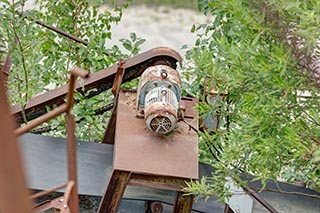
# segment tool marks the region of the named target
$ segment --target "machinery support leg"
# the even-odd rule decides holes
[[[108,185],[101,202],[100,205],[98,212],[101,213],[116,213],[119,207],[121,199],[122,199],[125,189],[130,178],[130,172],[124,171],[114,170],[110,179]]]
[[[178,213],[182,212],[186,213],[190,213],[192,209],[193,201],[194,196],[192,195],[186,195],[184,192],[178,191],[176,193],[174,206],[173,207],[173,213]]]

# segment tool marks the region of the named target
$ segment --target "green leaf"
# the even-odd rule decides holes
[[[134,42],[135,42],[137,38],[136,33],[132,32],[130,33],[130,37],[133,43]]]
[[[121,43],[122,41],[122,46],[129,51],[131,51],[133,47],[132,46],[132,42],[127,39],[120,39]]]
[[[136,47],[138,47],[142,45],[146,40],[147,39],[139,39],[135,44]]]

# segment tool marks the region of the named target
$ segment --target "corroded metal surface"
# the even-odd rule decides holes
[[[112,88],[112,92],[115,97],[117,97],[118,93],[120,89],[121,81],[122,83],[125,68],[124,67],[126,62],[124,62],[126,61],[121,59],[121,60],[118,61],[117,66],[118,66],[116,74],[114,80]]]
[[[154,66],[147,68],[143,74],[142,74],[140,82],[142,88],[147,82],[155,80],[159,80],[161,81],[165,79],[178,85],[181,85],[181,79],[180,79],[178,71],[169,67],[164,65],[159,65],[161,66]]]
[[[150,174],[132,173],[128,184],[132,186],[145,187],[155,188],[159,188],[168,190],[172,190],[179,191],[183,189],[186,186],[185,181],[189,181],[190,179],[183,178],[179,177],[175,177],[163,175],[154,174]]]
[[[160,133],[166,134],[169,132],[173,131],[176,126],[176,121],[178,120],[177,115],[177,108],[175,108],[171,105],[169,104],[165,104],[162,102],[156,102],[146,108],[145,115],[145,120],[147,128],[152,131],[156,133]]]
[[[141,74],[147,67],[159,64],[163,64],[175,68],[178,62],[181,63],[181,56],[175,51],[169,48],[159,47],[140,54],[126,60],[125,66],[123,67],[126,70],[123,77],[123,82],[126,82],[140,76]],[[31,120],[40,116],[46,112],[46,107],[51,107],[55,104],[60,105],[64,102],[64,98],[67,93],[67,85],[58,88],[40,95],[33,98],[28,102],[24,108],[25,115],[27,120]],[[83,87],[78,81],[75,86],[76,90],[80,90],[84,87],[86,91],[90,90],[95,88],[96,90],[90,92],[87,98],[91,97],[111,88],[115,77],[118,66],[115,65],[99,71],[95,73],[90,74],[90,77],[85,80]],[[21,122],[22,118],[22,108],[20,105],[16,105],[11,108],[12,114],[16,117],[18,122]]]
[[[181,96],[180,92],[181,88],[181,81],[180,76],[177,70],[171,68],[171,67],[163,65],[158,65],[160,66],[153,66],[146,69],[141,76],[141,78],[139,82],[138,90],[138,94],[139,100],[137,100],[137,110],[140,111],[140,109],[145,107],[144,98],[149,91],[156,87],[158,87],[162,85],[172,90],[177,96],[178,101],[179,101]]]
[[[128,92],[121,92],[119,96],[115,138],[116,142],[115,147],[114,168],[116,169],[141,173],[155,174],[176,177],[180,177],[194,179],[198,179],[198,138],[197,133],[189,129],[189,126],[182,122],[179,122],[176,129],[170,135],[160,136],[150,131],[146,130],[144,120],[135,117],[135,100],[136,94]],[[197,115],[194,110],[195,104],[195,99],[184,100],[186,108],[186,113],[185,117],[193,127],[198,127]]]
[[[137,111],[137,116],[142,117],[144,116],[146,125],[149,130],[158,134],[167,134],[173,131],[176,127],[178,119],[178,115],[179,105],[181,97],[181,81],[180,76],[178,71],[167,66],[163,65],[158,65],[147,68],[142,75],[140,79],[138,88],[136,105]]]
[[[190,210],[192,207],[193,200],[194,196],[192,195],[188,195],[180,191],[178,191],[177,193],[176,191],[175,203],[173,209],[174,209],[173,213],[179,213],[190,212]]]

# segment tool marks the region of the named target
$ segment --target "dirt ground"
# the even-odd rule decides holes
[[[191,47],[194,45],[196,38],[196,34],[191,33],[191,28],[194,23],[205,23],[211,20],[202,14],[196,11],[187,9],[177,9],[165,7],[150,7],[142,6],[136,7],[130,7],[124,11],[123,17],[119,24],[112,27],[113,37],[112,39],[115,44],[121,44],[117,41],[121,38],[129,38],[131,32],[135,32],[137,36],[146,39],[146,41],[141,47],[142,51],[150,49],[154,47],[163,46],[171,47],[172,48],[183,54],[183,51],[179,49],[184,45]]]

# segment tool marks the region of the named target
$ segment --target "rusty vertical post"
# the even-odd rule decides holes
[[[174,206],[173,207],[173,213],[179,213],[184,212],[182,213],[187,213],[191,212],[193,203],[193,200],[194,196],[192,195],[186,195],[184,192],[178,191],[176,193]]]
[[[11,116],[5,92],[5,88],[3,84],[3,77],[1,72],[0,77],[0,111],[1,115],[0,130],[0,138],[1,136],[0,145],[0,208],[0,212],[22,212],[31,213],[31,204],[25,183],[25,178],[21,161],[21,159],[17,143],[13,132],[14,128],[14,124]]]
[[[101,213],[116,213],[120,204],[120,202],[124,193],[125,189],[130,178],[131,173],[127,171],[124,171],[114,170],[109,181],[108,186],[105,192],[101,202],[100,205],[98,212]]]
[[[79,201],[77,187],[77,169],[76,164],[77,166],[76,157],[76,142],[74,130],[75,128],[75,121],[74,116],[68,113],[67,113],[66,117],[67,121],[67,147],[68,167],[68,172],[69,182],[74,180],[74,185],[71,190],[70,200],[69,204],[72,211],[73,212],[79,212]]]
[[[66,119],[67,141],[67,151],[68,173],[68,178],[69,182],[72,181],[74,182],[74,186],[72,187],[70,197],[69,206],[72,212],[79,212],[79,202],[77,186],[77,170],[76,151],[76,147],[75,126],[75,121],[74,117],[71,113],[72,106],[74,101],[74,88],[76,76],[72,73],[71,74],[71,75],[69,83],[69,88],[67,96],[67,104]]]

